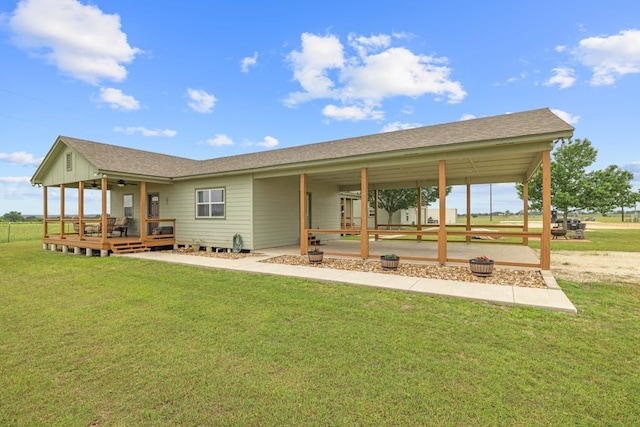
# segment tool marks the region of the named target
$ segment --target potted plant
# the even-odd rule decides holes
[[[494,261],[483,255],[484,256],[478,256],[474,258],[469,260],[469,263],[472,274],[479,277],[486,277],[492,275],[494,265]]]
[[[308,250],[307,255],[308,253],[308,258],[310,263],[321,263],[323,259],[323,256],[324,252],[320,250],[318,246],[314,246],[313,249]]]
[[[392,254],[386,254],[381,256],[381,265],[383,269],[388,270],[395,270],[399,267],[400,257],[395,254],[391,253]]]

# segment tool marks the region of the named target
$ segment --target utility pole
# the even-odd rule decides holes
[[[493,212],[492,203],[492,185],[490,182],[490,224],[492,221],[492,210]]]

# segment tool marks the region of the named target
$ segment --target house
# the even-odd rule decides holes
[[[558,140],[572,137],[574,128],[545,108],[535,110],[364,136],[207,160],[194,160],[62,136],[58,137],[31,179],[32,184],[42,186],[45,221],[43,244],[44,249],[73,248],[76,253],[99,251],[102,255],[129,250],[191,244],[195,239],[207,248],[232,248],[241,235],[243,249],[252,250],[299,244],[301,253],[306,253],[309,233],[320,234],[325,239],[336,239],[341,233],[341,192],[360,191],[361,211],[368,211],[368,190],[429,186],[466,185],[468,198],[470,185],[517,181],[526,184],[542,164],[544,178],[544,228],[542,234],[529,232],[526,225],[518,232],[505,232],[501,234],[521,236],[525,244],[528,237],[541,237],[541,268],[549,269],[550,260],[550,181],[550,151]],[[84,199],[89,191],[98,191],[103,202],[99,228],[108,231],[108,216],[129,216],[127,239],[108,233],[85,235]],[[447,236],[455,234],[471,237],[469,221],[463,230],[452,232],[441,225],[438,230],[438,253],[435,260],[443,264],[451,260],[447,255]],[[369,257],[369,236],[384,232],[362,226],[357,232],[361,237],[358,256]],[[74,219],[65,214],[65,191],[77,191],[79,215]],[[48,217],[50,188],[58,188],[61,196],[59,215]],[[439,216],[446,217],[446,203],[441,202]]]

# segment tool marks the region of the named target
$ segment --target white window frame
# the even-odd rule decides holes
[[[215,187],[217,188],[196,189],[195,194],[195,219],[224,219],[226,216],[226,188],[222,187]],[[199,208],[206,205],[208,214],[204,215],[199,215]],[[222,192],[221,201],[213,201],[215,192]],[[216,210],[213,206],[218,207],[222,206],[222,214],[215,214]],[[203,197],[198,197],[202,194]],[[198,201],[202,199],[202,202]]]

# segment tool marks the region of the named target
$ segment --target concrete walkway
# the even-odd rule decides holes
[[[528,306],[573,313],[578,311],[561,289],[549,271],[541,271],[548,289],[496,285],[456,281],[399,276],[386,274],[277,264],[259,262],[277,255],[269,254],[262,256],[250,256],[238,259],[229,259],[164,252],[146,252],[133,254],[119,255],[133,258],[244,272],[306,278],[311,279],[421,293],[429,295],[445,296],[505,304]]]

